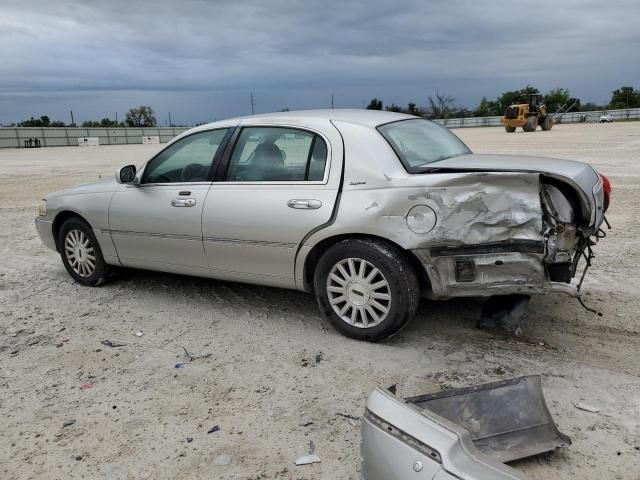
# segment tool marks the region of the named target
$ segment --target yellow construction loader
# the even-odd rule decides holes
[[[528,94],[520,96],[519,103],[509,106],[506,110],[504,116],[501,117],[501,122],[505,127],[506,132],[510,133],[515,132],[517,127],[522,127],[525,132],[534,132],[539,124],[543,131],[551,130],[553,123],[552,115],[547,114],[546,106],[542,102],[541,94]]]

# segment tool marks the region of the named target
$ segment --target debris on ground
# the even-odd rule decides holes
[[[308,454],[310,455],[305,455],[296,459],[294,464],[298,466],[316,463],[320,463],[320,458],[315,454]]]
[[[191,437],[187,437],[186,439],[187,443],[191,443],[193,440],[193,438]]]
[[[210,357],[213,355],[210,353],[197,356],[193,356],[185,347],[182,347],[185,353],[185,356],[189,362],[200,359],[205,359]]]
[[[222,454],[220,455],[219,455],[215,458],[214,463],[217,465],[225,466],[231,464],[232,460],[232,458],[230,455]]]
[[[315,363],[318,364],[324,359],[324,355],[322,351],[320,351],[315,357]]]
[[[76,420],[74,419],[69,419],[64,421],[62,427],[65,428],[70,426],[76,423]]]
[[[599,413],[601,409],[579,402],[574,402],[574,406],[579,409],[585,411],[593,413]]]
[[[86,382],[80,386],[80,390],[84,390],[89,389],[93,387],[93,384],[90,382]]]
[[[359,421],[360,419],[360,417],[355,415],[345,414],[346,413],[337,412],[336,415],[339,416],[352,420]]]
[[[478,328],[491,329],[501,329],[514,334],[516,337],[521,336],[524,332],[524,326],[522,319],[528,311],[530,296],[518,294],[512,295],[498,295],[490,297],[485,303],[482,308],[481,317],[477,324]]]
[[[143,332],[142,331],[138,331],[136,334],[137,337],[141,337],[143,336]]]
[[[176,369],[182,368],[184,365],[184,363],[181,363],[179,362],[175,364],[174,367]]]
[[[313,440],[309,440],[309,453],[306,455],[300,457],[295,460],[295,465],[305,465],[315,463],[320,463],[320,458],[315,453],[315,446]]]
[[[109,347],[114,348],[126,346],[126,344],[125,343],[115,342],[108,340],[103,340],[102,339],[101,344],[106,346]]]
[[[208,434],[214,433],[220,431],[220,429],[219,425],[214,425],[211,429],[207,431],[207,435]]]

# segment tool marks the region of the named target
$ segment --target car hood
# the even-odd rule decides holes
[[[118,184],[114,178],[110,178],[76,185],[48,194],[47,198],[58,196],[62,196],[92,193],[100,193],[114,191]]]

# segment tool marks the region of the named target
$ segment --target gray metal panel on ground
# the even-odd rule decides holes
[[[450,390],[406,399],[410,403],[421,409],[426,409],[468,430],[476,447],[485,454],[501,462],[507,462],[535,455],[570,445],[571,439],[560,432],[557,428],[548,409],[543,395],[540,376],[534,375],[476,386]]]

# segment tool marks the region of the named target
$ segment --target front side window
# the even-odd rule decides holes
[[[244,127],[239,136],[230,160],[225,180],[235,182],[280,181],[320,181],[324,178],[324,174],[327,157],[327,148],[323,139],[314,133],[295,129],[272,127]]]
[[[227,132],[227,128],[218,130],[206,131],[190,135],[177,141],[164,150],[149,162],[143,174],[142,183],[167,183],[208,181],[210,169],[215,155]]]
[[[450,158],[471,153],[464,143],[446,128],[441,126],[434,122],[421,119],[414,119],[395,122],[379,126],[378,130],[391,146],[407,170],[412,173],[419,172],[421,168],[431,163]]]

